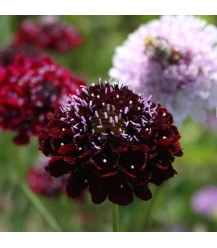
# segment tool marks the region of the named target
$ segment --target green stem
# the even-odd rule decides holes
[[[119,232],[119,208],[117,204],[112,204],[113,218],[113,232]]]
[[[148,231],[149,226],[152,214],[152,213],[154,206],[155,203],[160,191],[160,187],[158,186],[156,189],[155,193],[153,197],[149,203],[148,208],[145,215],[144,224],[143,222],[144,231]]]
[[[26,154],[22,151],[24,151],[22,147],[16,147],[16,159],[17,181],[26,196],[32,204],[38,211],[43,218],[44,218],[54,231],[62,232],[62,229],[49,211],[45,206],[38,196],[33,193],[25,182],[26,171],[25,168],[27,168],[28,158],[27,160],[25,156],[22,155]],[[29,150],[26,151],[29,152]]]
[[[23,183],[22,182],[21,187],[23,191],[27,197],[32,203],[39,212],[44,218],[47,222],[55,231],[60,232],[62,231],[62,229],[59,225],[54,218],[46,208],[37,196],[34,194],[32,192],[28,187],[26,184],[27,183]]]

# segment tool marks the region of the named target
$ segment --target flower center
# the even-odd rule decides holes
[[[115,133],[113,134],[121,133],[126,131],[124,122],[122,118],[122,114],[117,110],[115,109],[114,105],[108,104],[104,104],[106,105],[102,108],[97,110],[95,110],[95,115],[92,121],[92,133]]]

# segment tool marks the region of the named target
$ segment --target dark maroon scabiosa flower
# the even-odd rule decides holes
[[[151,199],[152,195],[148,187],[149,183],[160,185],[166,180],[175,175],[176,173],[172,166],[175,156],[182,157],[182,151],[179,142],[180,136],[176,126],[173,125],[173,116],[158,104],[153,103],[148,99],[144,99],[140,96],[136,94],[125,86],[111,85],[100,81],[97,85],[93,85],[88,88],[83,86],[78,96],[72,96],[72,99],[62,106],[61,111],[56,111],[53,117],[48,124],[43,130],[39,138],[39,149],[47,156],[51,158],[45,170],[49,172],[51,176],[58,177],[70,172],[71,174],[67,182],[67,192],[70,197],[74,198],[80,195],[82,191],[88,187],[94,203],[98,204],[103,202],[107,197],[112,202],[119,205],[125,205],[130,204],[133,200],[133,194],[143,200],[147,200]]]
[[[67,52],[71,49],[78,47],[82,44],[82,38],[78,31],[72,26],[64,22],[62,22],[54,18],[45,18],[39,21],[25,20],[20,26],[18,31],[16,35],[16,43],[19,45],[27,44],[35,46],[42,49],[49,49],[56,50],[63,53]]]
[[[76,93],[76,89],[81,85],[85,85],[85,82],[81,79],[74,76],[68,70],[63,68],[55,62],[50,57],[46,56],[38,58],[27,58],[23,56],[18,56],[10,66],[4,68],[0,68],[0,128],[5,130],[17,132],[17,136],[14,138],[14,142],[19,145],[27,144],[31,136],[39,135],[41,127],[47,123],[49,114],[53,113],[55,109],[60,107],[63,99],[67,98],[69,94],[73,94]]]
[[[11,44],[7,46],[2,48],[0,51],[0,66],[6,67],[7,66],[13,63],[13,62],[16,57],[17,56],[21,54],[25,55],[27,57],[38,57],[42,55],[40,50],[38,50],[38,49],[28,45],[25,45],[19,46],[15,44]]]

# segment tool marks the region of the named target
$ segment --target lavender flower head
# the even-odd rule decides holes
[[[189,115],[199,121],[205,121],[206,117],[206,111],[217,106],[217,49],[215,45],[217,42],[217,29],[212,25],[208,25],[205,21],[193,16],[163,16],[158,20],[152,21],[145,25],[140,26],[135,32],[129,35],[127,40],[121,46],[116,49],[116,53],[113,59],[113,68],[110,69],[109,75],[123,83],[129,82],[136,92],[140,93],[144,92],[145,96],[152,95],[154,101],[160,102],[168,108],[172,113],[177,124],[182,122]]]
[[[205,188],[195,193],[192,198],[192,204],[191,204],[194,211],[205,216],[210,217],[217,216],[217,186],[210,186]]]
[[[209,130],[215,134],[217,134],[217,110],[209,112],[207,116],[207,120],[206,125]]]

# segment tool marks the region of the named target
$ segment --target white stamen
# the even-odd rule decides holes
[[[105,159],[103,159],[103,162],[106,163],[108,161]]]
[[[98,96],[97,94],[97,98],[100,98],[99,94]]]
[[[95,114],[98,119],[99,117],[99,116],[97,111],[95,111]]]
[[[164,136],[163,135],[163,139],[166,139],[168,137]]]
[[[120,188],[123,188],[123,184],[122,185],[121,183]]]
[[[82,150],[82,147],[79,147],[79,150]]]
[[[61,143],[61,146],[64,146],[64,143]]]
[[[94,97],[94,94],[92,92],[91,96]]]
[[[166,116],[166,113],[163,113],[163,116]]]
[[[134,165],[131,165],[131,169],[134,169],[135,168]]]
[[[62,131],[65,131],[65,128],[62,128]]]
[[[86,183],[89,181],[86,179],[83,181]]]

